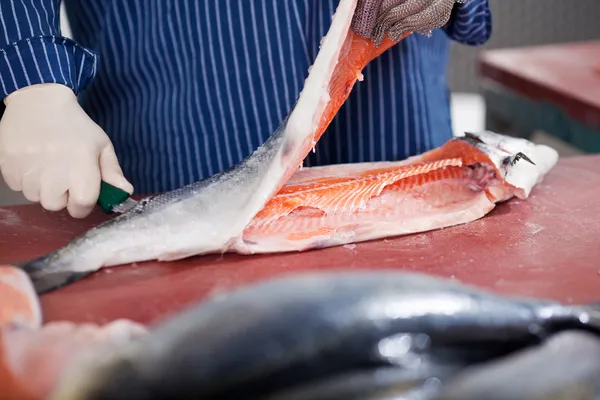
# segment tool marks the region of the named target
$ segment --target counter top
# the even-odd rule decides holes
[[[273,255],[240,256],[235,254],[202,256],[169,263],[150,262],[107,268],[72,285],[41,296],[45,321],[65,320],[102,323],[119,318],[128,318],[144,323],[155,321],[211,294],[265,278],[301,271],[379,268],[415,271],[456,279],[500,292],[554,299],[568,303],[586,302],[600,299],[600,156],[581,156],[561,160],[526,201],[514,200],[499,205],[486,217],[468,224],[415,235],[305,252]],[[0,208],[0,265],[30,259],[55,249],[108,217],[99,212],[84,220],[71,219],[65,212],[55,213],[44,211],[38,204]]]

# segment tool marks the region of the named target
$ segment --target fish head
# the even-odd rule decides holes
[[[465,132],[464,136],[458,136],[455,140],[465,141],[487,156],[498,170],[505,183],[514,189],[512,194],[520,198],[527,198],[536,184],[540,182],[549,171],[557,162],[559,157],[558,152],[549,146],[537,144],[526,139],[498,134],[488,130],[476,133]]]

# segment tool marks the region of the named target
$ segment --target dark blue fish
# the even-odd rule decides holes
[[[326,398],[345,376],[349,386],[352,381],[366,393],[361,397],[341,396],[341,398],[380,398],[373,395],[398,384],[405,390],[420,391],[423,399],[435,379],[444,382],[465,368],[487,362],[542,343],[557,333],[569,330],[586,331],[595,334],[600,333],[600,314],[592,308],[581,306],[567,306],[550,301],[504,297],[450,280],[408,273],[380,272],[314,273],[275,279],[246,287],[190,308],[157,327],[151,335],[106,356],[88,369],[82,368],[63,379],[55,398],[63,400],[88,399],[268,399],[304,399],[300,392],[312,389]],[[378,381],[373,373],[388,377]]]

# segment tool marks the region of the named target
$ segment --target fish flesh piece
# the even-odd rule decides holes
[[[3,266],[0,270],[0,400],[37,400],[45,399],[68,366],[73,364],[77,365],[95,358],[98,354],[123,344],[146,333],[145,327],[132,321],[124,320],[117,320],[103,326],[88,324],[77,325],[69,322],[58,322],[42,325],[42,313],[38,298],[28,277],[22,270]]]
[[[101,354],[108,352],[142,336],[147,333],[146,327],[126,319],[114,321],[104,325],[88,324],[76,324],[69,322],[51,322],[36,330],[30,329],[0,328],[0,399],[31,400],[45,399],[53,390],[63,374],[71,368],[78,368],[91,362]]]
[[[533,143],[524,139],[505,136],[487,131],[452,139],[443,146],[404,161],[333,165],[299,170],[252,220],[231,250],[244,254],[296,251],[339,245],[426,231],[470,222],[484,216],[492,210],[496,204],[514,197],[526,199],[535,185],[541,181],[558,160],[558,153],[550,147]]]
[[[29,278],[25,272],[13,267],[8,266],[4,267],[0,267],[0,327],[16,327],[32,329],[36,329],[40,327],[42,323],[42,313],[38,297],[32,284]]]
[[[150,334],[102,356],[91,364],[65,375],[50,398],[64,400],[123,399],[135,392],[137,398],[168,399],[197,395],[213,399],[246,398],[254,399],[263,398],[339,376],[361,375],[382,368],[397,368],[398,378],[421,386],[423,372],[448,379],[464,368],[490,361],[542,343],[560,332],[579,331],[600,335],[600,313],[592,307],[560,304],[552,301],[502,296],[451,280],[419,274],[387,271],[297,274],[265,281],[223,294],[188,309],[152,328]]]
[[[225,253],[237,241],[250,221],[295,172],[319,139],[348,96],[357,80],[361,78],[361,70],[373,59],[397,42],[387,38],[379,45],[354,33],[351,28],[358,0],[341,0],[339,4],[300,94],[290,113],[264,144],[238,165],[207,178],[173,191],[143,199],[132,209],[90,230],[64,247],[34,260],[19,264],[31,277],[37,292],[41,294],[72,283],[104,267],[151,260],[170,261],[207,253]]]

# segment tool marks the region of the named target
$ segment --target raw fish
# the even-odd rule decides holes
[[[397,42],[387,36],[379,45],[356,34],[351,28],[358,0],[341,0],[302,90],[290,113],[266,142],[240,164],[200,181],[173,191],[143,199],[132,209],[90,230],[61,249],[20,265],[31,277],[37,292],[41,294],[67,285],[104,267],[148,260],[170,261],[201,254],[227,252],[237,241],[250,221],[295,172],[319,139],[346,99],[358,78],[362,79],[360,71],[373,59]]]
[[[77,325],[69,322],[58,322],[42,325],[42,313],[39,300],[28,277],[22,270],[10,267],[1,267],[0,272],[0,400],[40,400],[46,398],[68,365],[95,358],[99,353],[118,346],[144,334],[146,330],[143,326],[128,320],[117,320],[103,326],[88,324]]]
[[[526,140],[487,132],[482,132],[452,139],[443,146],[404,161],[337,165],[309,168],[298,171],[284,187],[272,198],[250,223],[232,249],[242,254],[296,251],[339,245],[426,231],[470,222],[486,215],[499,203],[514,197],[526,199],[535,185],[540,182],[558,160],[558,153],[548,146],[535,144]]]
[[[215,297],[211,300],[192,307],[154,328],[151,334],[107,354],[88,368],[79,368],[66,376],[51,399],[67,400],[208,398],[213,399],[259,399],[345,375],[368,381],[367,373],[380,369],[397,368],[394,378],[387,374],[388,384],[394,381],[421,385],[427,377],[449,378],[462,369],[484,363],[542,343],[562,331],[587,331],[596,335],[600,334],[600,314],[591,307],[564,305],[550,301],[501,296],[447,279],[407,273],[380,271],[370,272],[298,274],[266,281]],[[532,371],[530,376],[542,379]]]

